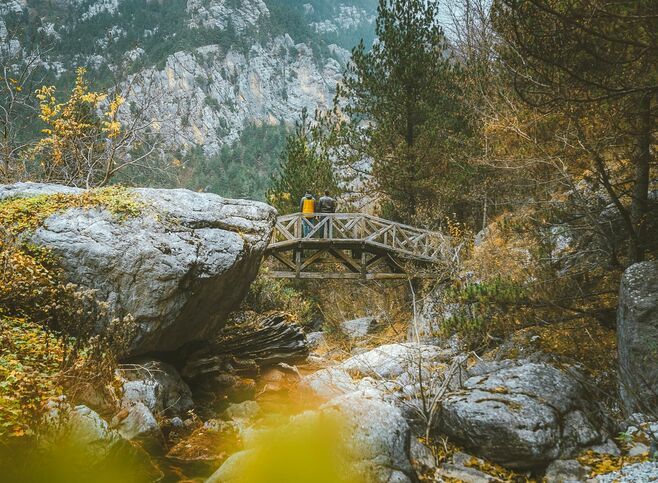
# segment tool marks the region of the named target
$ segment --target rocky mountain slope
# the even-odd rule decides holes
[[[108,89],[118,84],[127,92],[132,111],[143,108],[171,146],[187,151],[195,146],[202,146],[205,155],[217,154],[222,147],[236,142],[246,125],[292,123],[304,106],[310,111],[327,105],[331,100],[351,47],[362,37],[371,42],[376,3],[372,0],[161,0],[10,0],[0,5],[0,39],[2,57],[19,63],[38,52],[38,62],[47,79],[61,86],[69,85],[77,66],[86,66],[95,85]]]

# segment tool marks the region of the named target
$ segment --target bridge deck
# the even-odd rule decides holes
[[[298,213],[278,217],[266,254],[281,264],[285,270],[270,271],[270,276],[280,278],[321,278],[384,279],[407,278],[409,263],[427,266],[444,260],[450,245],[449,239],[440,233],[421,229],[360,213],[343,213],[319,214],[309,217]],[[432,272],[414,270],[414,277],[433,277]]]

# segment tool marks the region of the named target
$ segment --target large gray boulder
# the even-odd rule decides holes
[[[188,343],[207,339],[223,326],[229,313],[239,305],[257,272],[275,221],[276,211],[268,205],[253,201],[225,199],[214,194],[194,192],[180,189],[173,190],[141,188],[131,190],[132,194],[143,206],[141,215],[121,220],[103,208],[70,209],[49,216],[37,230],[25,235],[30,242],[49,249],[58,256],[70,281],[97,291],[97,299],[109,303],[109,318],[131,314],[137,322],[138,334],[129,352],[134,355],[152,352],[175,351]],[[70,187],[23,183],[0,187],[0,200],[10,197],[57,193],[83,193]]]
[[[411,431],[400,409],[394,405],[381,400],[374,390],[372,396],[356,393],[351,393],[335,398],[320,408],[321,414],[335,417],[346,425],[346,442],[349,455],[358,475],[365,481],[395,483],[405,483],[415,481],[409,455]]]
[[[620,388],[623,401],[629,412],[641,411],[649,413],[658,409],[658,262],[642,262],[631,266],[625,271],[621,281],[617,322]]]
[[[318,427],[323,428],[328,424],[338,429],[337,440],[333,442],[336,450],[336,464],[341,467],[336,471],[351,475],[344,480],[374,483],[409,483],[416,481],[410,459],[411,431],[399,408],[381,400],[380,395],[373,391],[368,393],[352,393],[337,397],[313,411],[308,411],[292,417],[287,424],[277,430],[280,434],[277,438],[244,438],[245,450],[234,454],[208,479],[206,483],[232,482],[237,483],[251,483],[248,470],[268,459],[262,456],[280,450],[269,445],[281,438],[314,438],[319,436],[314,432]],[[299,476],[294,469],[276,468],[279,473],[283,470],[290,475]],[[298,456],[304,458],[319,457],[322,462],[322,456],[310,453]]]
[[[581,448],[600,443],[606,439],[599,407],[588,399],[585,388],[576,378],[546,363],[530,363],[521,361],[490,367],[491,371],[471,377],[464,382],[464,390],[448,396],[442,403],[440,429],[451,438],[476,454],[508,467],[524,469],[543,466],[556,459],[571,457]]]

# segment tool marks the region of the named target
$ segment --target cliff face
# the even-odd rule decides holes
[[[0,54],[22,62],[39,51],[37,64],[48,80],[63,85],[69,83],[77,66],[86,66],[95,84],[110,88],[116,82],[131,87],[128,101],[145,109],[172,146],[186,148],[201,145],[206,155],[213,155],[224,145],[236,142],[246,124],[294,122],[303,106],[311,112],[330,103],[351,47],[363,36],[368,40],[373,28],[376,1],[372,0],[266,0],[57,0],[47,3],[40,0],[9,0],[0,5]]]
[[[203,146],[205,154],[215,154],[224,144],[236,141],[247,123],[263,123],[294,122],[303,107],[311,112],[318,107],[327,107],[331,102],[342,68],[339,62],[332,58],[317,60],[306,43],[296,44],[287,33],[265,42],[252,44],[246,53],[234,48],[224,53],[219,45],[204,46],[188,52],[178,52],[168,57],[164,69],[150,68],[131,76],[130,80],[144,85],[133,93],[133,99],[142,105],[149,105],[148,111],[151,117],[159,120],[162,133],[177,146],[195,144]]]

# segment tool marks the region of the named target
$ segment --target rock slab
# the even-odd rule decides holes
[[[629,413],[638,411],[649,413],[658,410],[658,262],[642,262],[631,266],[625,271],[621,281],[617,319],[617,330],[619,361],[620,390],[624,404]]]

